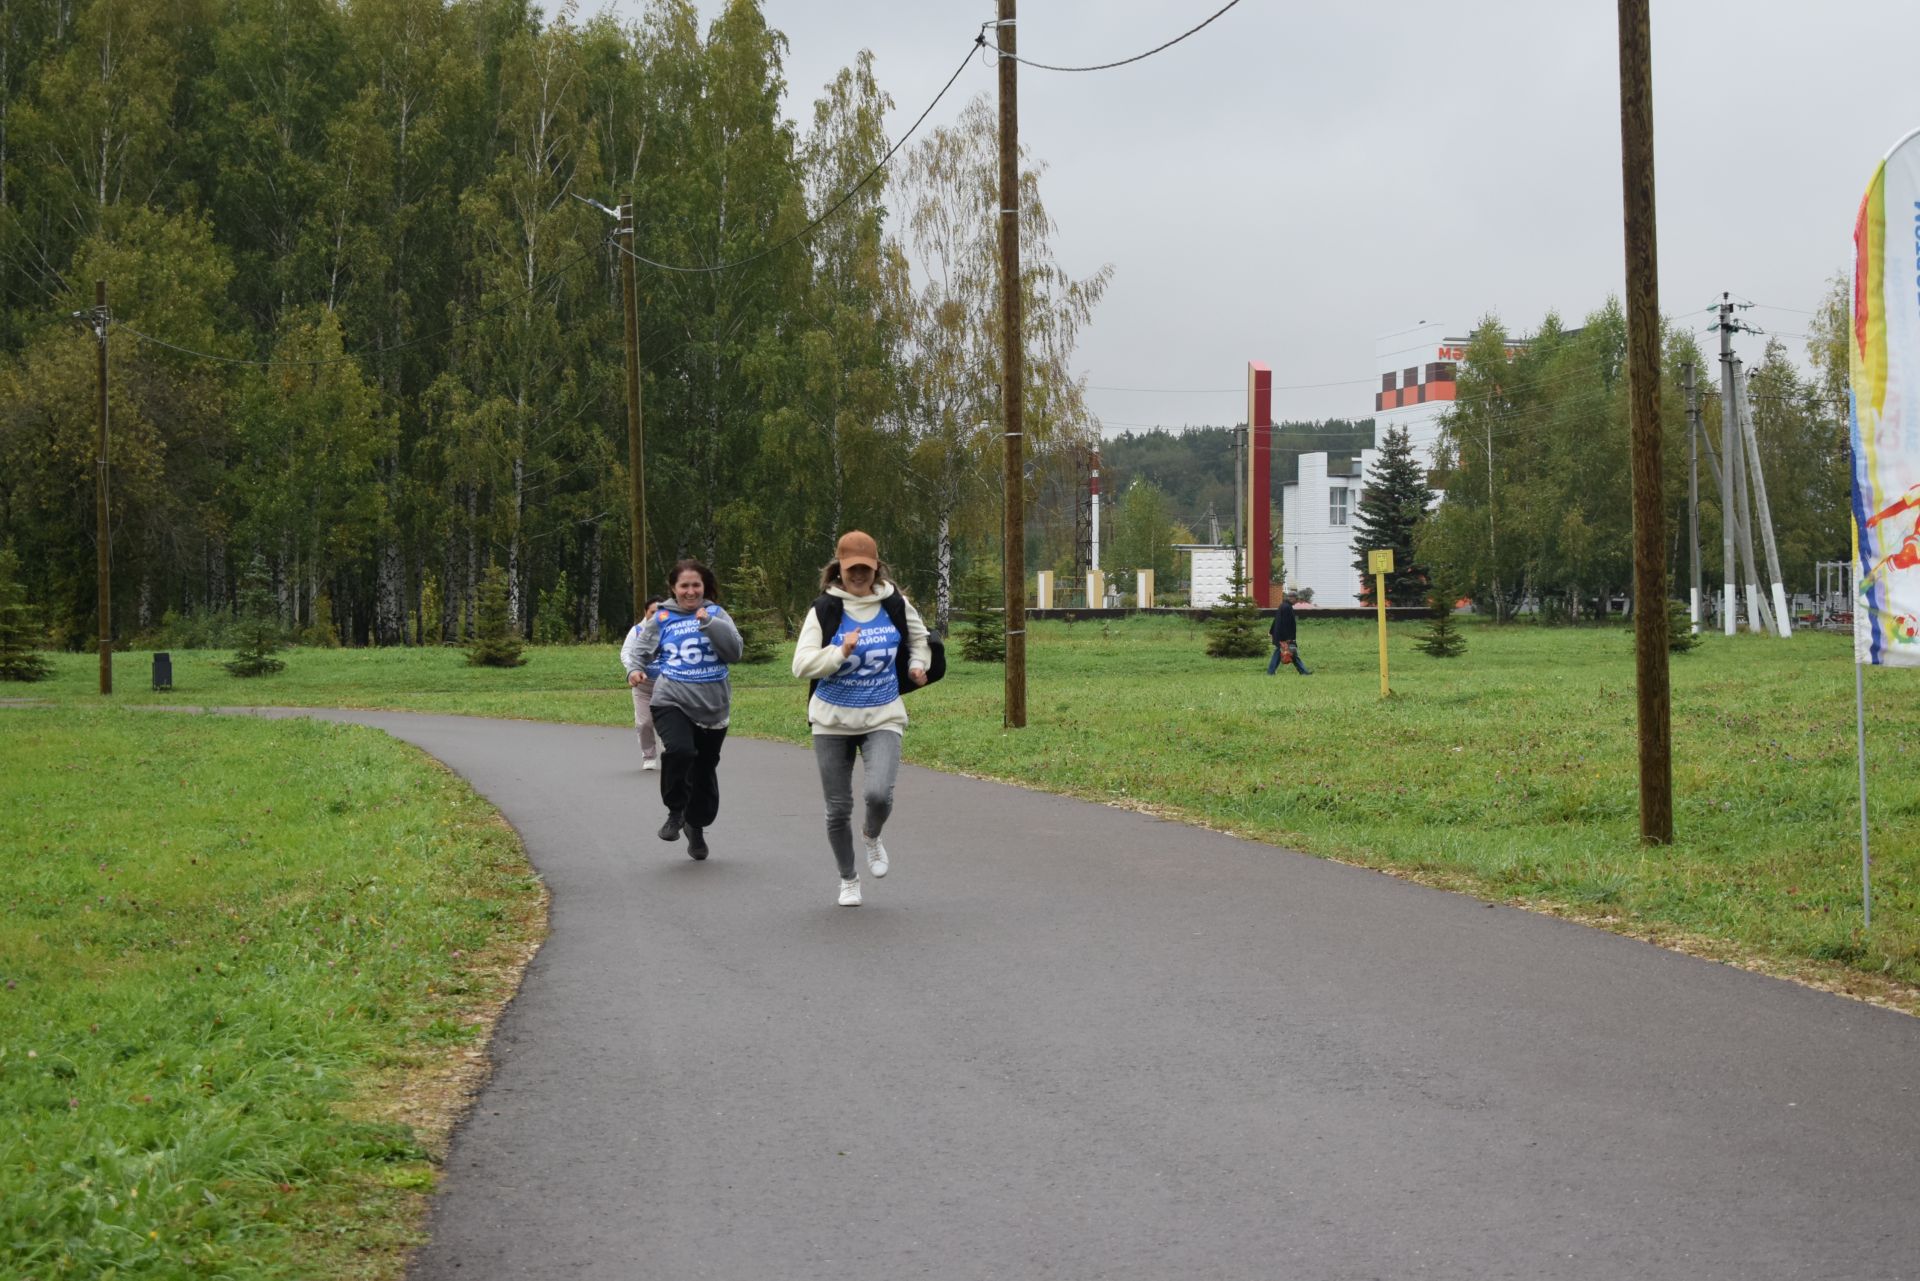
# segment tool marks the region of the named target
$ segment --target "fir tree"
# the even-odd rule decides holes
[[[571,589],[566,571],[561,570],[553,587],[540,593],[534,619],[534,642],[539,645],[559,645],[572,644],[576,639],[572,619],[573,605]]]
[[[771,594],[763,568],[744,554],[732,575],[728,588],[729,603],[726,608],[742,638],[742,663],[754,664],[769,662],[774,658],[779,644],[786,639],[786,626],[770,602]]]
[[[1004,613],[995,608],[998,578],[987,563],[981,561],[970,568],[962,583],[962,603],[963,625],[961,652],[965,661],[991,663],[1004,662],[1006,655]]]
[[[1690,615],[1687,607],[1677,600],[1667,599],[1668,632],[1668,650],[1673,653],[1687,653],[1700,645],[1700,636],[1693,629]]]
[[[508,587],[505,572],[496,564],[487,569],[479,589],[475,637],[467,648],[468,664],[501,667],[518,667],[526,662],[519,637],[512,628],[509,616]]]
[[[1460,656],[1466,648],[1466,639],[1453,620],[1454,608],[1452,594],[1435,588],[1430,594],[1428,601],[1432,614],[1421,639],[1415,642],[1415,648],[1435,658],[1451,658]]]
[[[1413,540],[1415,530],[1426,517],[1433,501],[1423,465],[1415,456],[1405,428],[1390,428],[1386,433],[1355,512],[1353,546],[1356,551],[1355,567],[1362,576],[1361,598],[1369,607],[1374,605],[1375,578],[1366,570],[1369,550],[1392,549],[1395,570],[1386,576],[1387,604],[1397,606],[1419,605],[1430,591],[1428,568],[1415,560]]]
[[[231,674],[240,677],[252,677],[276,674],[284,669],[285,663],[272,655],[283,646],[283,638],[264,558],[256,553],[242,579],[235,634],[238,644],[235,657],[224,665]]]
[[[37,651],[36,643],[41,631],[35,611],[26,601],[24,586],[17,581],[18,557],[10,547],[0,548],[0,680],[26,682],[43,680],[52,674],[48,659]]]
[[[1242,558],[1236,549],[1232,583],[1233,593],[1224,604],[1214,606],[1208,624],[1207,655],[1220,658],[1260,657],[1269,649],[1267,631],[1262,614],[1247,592],[1247,580]]]

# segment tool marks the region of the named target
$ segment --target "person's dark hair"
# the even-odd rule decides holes
[[[820,584],[820,590],[823,594],[831,587],[844,587],[840,575],[840,562],[835,558],[823,567]],[[891,582],[890,570],[885,561],[881,560],[876,567],[875,582],[876,587],[883,582]]]
[[[667,599],[673,599],[673,587],[684,573],[690,571],[697,573],[702,580],[705,597],[710,603],[721,604],[714,574],[705,564],[696,559],[687,558],[679,561],[674,565],[667,580],[668,588]]]

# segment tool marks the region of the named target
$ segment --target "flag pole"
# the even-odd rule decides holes
[[[1865,758],[1864,709],[1864,666],[1856,661],[1857,756],[1858,760],[1864,929],[1871,930],[1871,870],[1867,810],[1867,779]]]

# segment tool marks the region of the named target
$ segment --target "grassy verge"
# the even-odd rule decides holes
[[[1920,926],[1915,920],[1920,784],[1905,759],[1920,727],[1920,697],[1910,672],[1868,672],[1869,756],[1877,894],[1874,932],[1861,931],[1851,661],[1844,637],[1804,633],[1789,641],[1715,637],[1672,663],[1677,843],[1651,851],[1637,844],[1635,702],[1630,634],[1624,630],[1469,626],[1466,656],[1437,662],[1411,650],[1416,627],[1393,628],[1394,698],[1379,700],[1373,626],[1362,622],[1306,621],[1301,644],[1314,677],[1264,677],[1264,660],[1208,660],[1200,628],[1174,619],[1135,619],[1120,623],[1036,624],[1030,646],[1030,728],[1015,734],[1000,729],[1001,670],[956,663],[947,682],[916,696],[907,756],[916,762],[1159,812],[1494,898],[1566,913],[1630,933],[1920,1009]],[[467,668],[457,650],[299,652],[284,676],[245,683],[226,676],[216,654],[175,654],[176,692],[127,691],[125,701],[319,703],[619,724],[629,713],[611,646],[535,650],[529,666],[509,672]],[[736,670],[736,731],[797,741],[804,736],[801,692],[779,664]],[[63,702],[93,702],[91,658],[65,656],[56,682],[29,688]],[[128,677],[143,671],[144,655],[122,658]]]
[[[0,1272],[13,1277],[397,1277],[417,1233],[454,1106],[481,1070],[481,1037],[510,991],[541,927],[541,892],[511,831],[458,780],[377,732],[311,723],[127,714],[72,708],[0,710],[0,1116]]]

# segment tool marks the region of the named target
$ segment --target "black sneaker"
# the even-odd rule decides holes
[[[678,839],[685,824],[684,814],[680,812],[670,812],[658,831],[659,838],[664,841],[674,841]]]
[[[704,836],[704,830],[697,826],[688,826],[688,853],[691,858],[697,861],[703,861],[708,857],[709,847]]]

